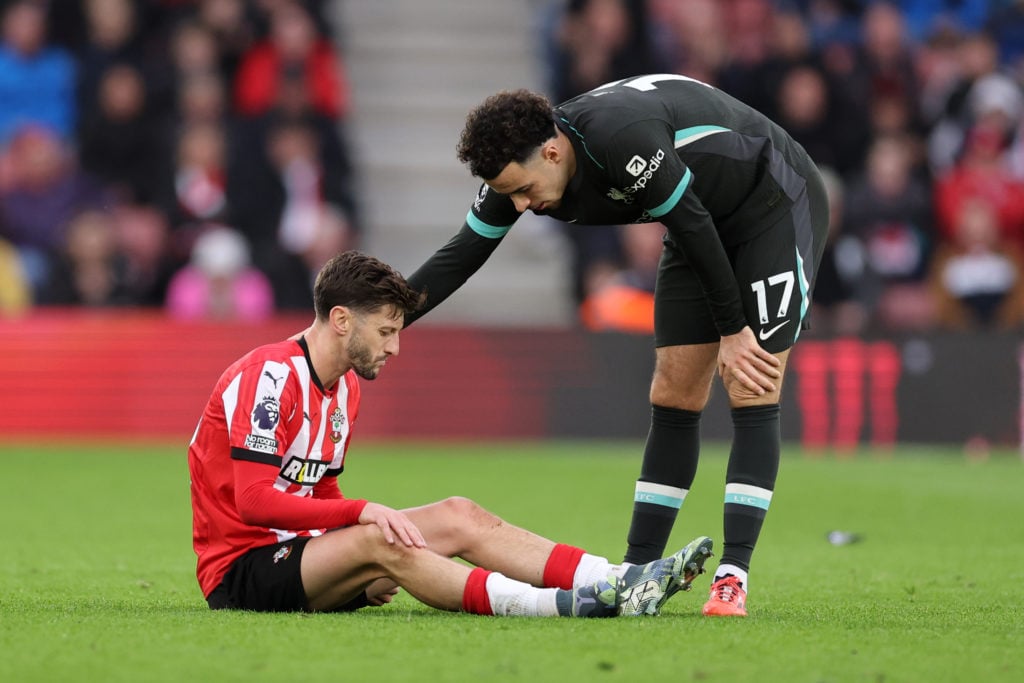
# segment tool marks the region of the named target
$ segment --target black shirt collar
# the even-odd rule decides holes
[[[320,379],[317,375],[312,362],[308,346],[308,344],[302,335],[297,341],[297,343],[303,351],[309,370],[311,378],[315,385],[321,392],[325,394],[329,393],[323,386]]]

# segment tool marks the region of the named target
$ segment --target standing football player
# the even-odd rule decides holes
[[[423,300],[393,268],[359,252],[343,252],[324,265],[314,284],[315,323],[293,339],[256,348],[224,371],[207,404],[188,451],[198,581],[210,607],[264,611],[334,611],[388,603],[400,585],[425,604],[441,609],[500,615],[599,617],[656,614],[673,593],[688,589],[711,552],[711,539],[700,537],[670,557],[641,566],[620,567],[571,545],[557,544],[499,519],[467,498],[455,497],[405,511],[342,495],[338,483],[360,402],[360,379],[375,380],[388,359],[397,355],[403,318]],[[455,562],[456,556],[475,566]]]
[[[411,285],[428,295],[425,305],[405,318],[408,325],[440,303],[479,269],[525,210],[580,225],[625,224],[660,221],[667,229],[655,293],[656,368],[651,388],[652,419],[635,494],[625,562],[643,564],[662,555],[677,514],[695,478],[700,446],[699,423],[717,369],[729,396],[734,434],[725,485],[724,547],[704,615],[744,617],[750,562],[773,492],[781,456],[779,402],[788,352],[808,323],[809,296],[825,242],[828,222],[827,196],[817,168],[802,147],[770,119],[712,86],[681,75],[661,74],[631,78],[608,84],[554,107],[541,95],[523,90],[494,94],[469,113],[458,146],[458,157],[484,182],[459,232],[408,279]]]

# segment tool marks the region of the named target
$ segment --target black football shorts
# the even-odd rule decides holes
[[[301,558],[306,544],[311,537],[298,537],[286,542],[253,549],[241,556],[234,562],[222,581],[206,599],[211,609],[239,609],[266,612],[304,611],[308,609],[306,597],[301,579]]]
[[[817,174],[810,174],[806,183],[807,190],[796,202],[788,214],[750,240],[725,248],[738,282],[746,319],[763,348],[774,354],[792,347],[801,330],[809,327],[809,306],[814,277],[820,263],[828,231],[828,202],[823,184]],[[667,240],[660,262],[655,298],[655,341],[657,347],[719,342],[720,336],[698,278],[683,253]]]
[[[273,612],[309,611],[308,603],[301,578],[301,559],[306,545],[312,537],[298,537],[285,542],[253,549],[240,557],[234,562],[222,581],[206,599],[211,609],[232,609]],[[331,611],[350,611],[368,605],[365,593],[361,593],[354,600]]]

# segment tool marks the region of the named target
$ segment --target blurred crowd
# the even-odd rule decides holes
[[[331,253],[360,244],[358,180],[345,140],[351,96],[341,44],[326,15],[331,0],[0,0],[0,311],[18,311],[34,305],[133,306],[164,307],[176,317],[254,318],[310,306],[312,277]],[[678,72],[709,82],[764,112],[791,133],[823,168],[832,200],[832,230],[815,296],[814,329],[827,334],[936,329],[1021,328],[1024,320],[1024,0],[545,0],[538,3],[548,95],[558,102],[611,80],[649,72]],[[583,324],[593,329],[651,330],[653,286],[664,229],[658,224],[566,229],[573,255],[574,290]]]
[[[326,3],[289,0],[0,0],[0,310],[17,311],[33,305],[131,306],[163,307],[180,318],[263,318],[277,310],[310,308],[312,278],[329,256],[358,242],[359,230],[354,173],[346,146],[345,123],[351,98],[338,45],[325,16]]]
[[[1024,0],[573,0],[550,3],[544,19],[549,93],[558,102],[609,81],[645,72],[680,72],[714,85],[770,116],[794,136],[824,170],[832,202],[832,231],[815,293],[814,333],[843,334],[941,329],[1015,329],[1024,323]],[[595,329],[651,329],[651,297],[663,227],[647,225],[568,230],[576,261],[576,291],[585,325]]]

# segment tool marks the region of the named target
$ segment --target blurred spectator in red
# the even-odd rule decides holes
[[[94,307],[121,306],[133,303],[125,281],[125,260],[119,248],[116,232],[111,215],[95,210],[87,210],[74,217],[67,226],[65,242],[58,258],[56,267],[51,270],[49,279],[39,293],[37,302],[44,305],[78,305]]]
[[[983,201],[995,210],[1001,238],[1024,245],[1024,183],[1012,174],[1004,154],[1007,148],[1007,135],[1000,118],[985,118],[975,124],[968,134],[965,150],[959,163],[937,179],[935,190],[935,203],[939,229],[945,238],[952,240],[964,203],[974,201]]]
[[[913,173],[912,147],[902,137],[881,137],[871,144],[864,173],[848,184],[845,202],[845,223],[849,234],[858,240],[863,250],[864,269],[857,286],[858,298],[873,314],[875,322],[887,329],[924,329],[931,323],[932,311],[930,296],[925,282],[928,270],[930,253],[935,241],[932,224],[930,187]]]
[[[585,328],[596,331],[617,331],[644,334],[654,334],[654,288],[666,230],[660,222],[620,226],[626,261],[625,268],[615,271],[601,269],[591,272],[588,282],[589,291],[580,308],[580,318]]]
[[[47,4],[36,0],[17,0],[4,7],[0,21],[0,149],[7,145],[18,130],[28,124],[45,125],[67,139],[73,134],[76,118],[74,95],[76,65],[65,50],[46,43]]]
[[[187,123],[181,130],[178,137],[173,176],[175,206],[170,213],[176,225],[226,219],[229,215],[228,195],[226,190],[227,174],[226,158],[227,146],[224,129],[219,122]]]
[[[127,63],[113,64],[101,75],[95,95],[96,105],[83,110],[84,115],[79,130],[79,156],[83,168],[104,182],[122,198],[135,201],[152,202],[161,198],[161,190],[166,185],[167,133],[163,122],[152,116],[147,104],[146,82],[142,73],[133,65]]]
[[[309,110],[331,119],[339,119],[347,113],[349,102],[349,88],[339,57],[331,42],[319,33],[312,16],[299,2],[276,3],[271,11],[269,35],[246,52],[240,65],[235,84],[235,102],[238,112],[246,116],[259,116],[265,114],[287,102],[302,101]]]
[[[337,54],[308,6],[288,0],[261,3],[269,18],[269,37],[252,48],[243,60],[235,86],[235,102],[239,115],[231,124],[228,193],[239,212],[232,224],[248,236],[255,249],[255,262],[264,269],[271,267],[284,207],[293,203],[301,190],[303,173],[296,170],[306,164],[315,170],[315,186],[323,201],[340,205],[356,231],[360,222],[354,174],[346,139],[344,117],[348,107],[348,90]],[[287,157],[299,150],[306,161],[295,163],[287,174],[281,158],[281,149],[288,149]]]
[[[166,309],[172,316],[182,319],[204,319],[256,321],[265,319],[273,313],[274,307],[272,289],[265,275],[251,266],[249,247],[243,235],[234,229],[219,225],[209,225],[198,237],[192,249],[191,262],[172,277],[168,291]]]
[[[71,149],[51,130],[39,127],[28,127],[21,130],[10,143],[5,162],[9,176],[0,190],[0,237],[6,238],[19,250],[25,271],[34,289],[41,286],[48,278],[52,257],[60,252],[66,240],[65,230],[70,220],[86,209],[102,207],[110,203],[110,196],[98,181],[82,172],[78,167]]]
[[[998,219],[993,208],[983,201],[970,200],[961,204],[951,241],[944,242],[937,251],[932,276],[932,281],[938,304],[938,316],[940,324],[951,329],[999,328],[1008,329],[1020,326],[1024,318],[1024,255],[1019,245],[1009,241],[1001,234]]]

